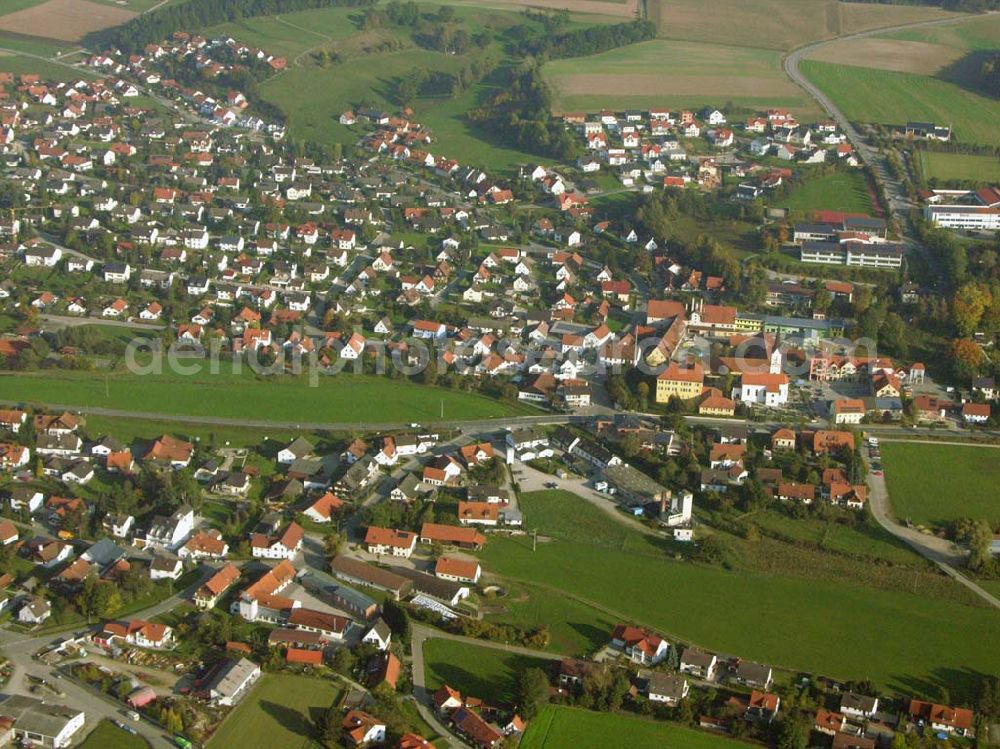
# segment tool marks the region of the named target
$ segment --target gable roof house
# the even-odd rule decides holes
[[[643,628],[620,624],[613,629],[611,637],[611,647],[625,653],[632,661],[645,665],[655,665],[667,657],[669,645],[663,638]]]

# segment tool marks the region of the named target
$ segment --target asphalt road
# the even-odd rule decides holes
[[[989,605],[1000,609],[1000,600],[960,572],[968,553],[951,542],[930,534],[921,533],[898,522],[893,515],[884,475],[876,475],[870,469],[870,462],[865,450],[861,450],[863,458],[869,466],[868,477],[869,496],[868,501],[873,517],[888,532],[905,543],[921,555],[936,565],[947,575],[974,593]]]
[[[127,721],[124,716],[126,709],[125,705],[67,678],[57,678],[60,669],[32,659],[33,654],[62,640],[91,632],[90,628],[83,627],[78,630],[31,637],[0,628],[0,650],[10,661],[13,668],[9,683],[3,688],[4,692],[46,699],[50,702],[70,705],[85,711],[87,724],[79,736],[87,735],[102,719],[125,721],[150,743],[154,749],[165,749],[173,746],[171,735],[148,721]],[[206,569],[205,574],[193,585],[155,605],[133,614],[130,618],[151,618],[170,610],[192,594],[194,590],[211,573]],[[66,696],[61,697],[42,688],[42,693],[31,693],[27,674],[43,678]]]

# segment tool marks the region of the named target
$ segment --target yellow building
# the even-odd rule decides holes
[[[699,397],[703,391],[704,375],[702,366],[696,363],[689,367],[682,367],[675,363],[671,363],[665,371],[657,377],[655,399],[657,403],[667,403],[671,397],[675,396],[683,400],[687,400]]]

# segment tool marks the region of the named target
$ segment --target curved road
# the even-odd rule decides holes
[[[458,749],[467,746],[457,739],[441,720],[435,711],[431,699],[432,692],[427,688],[423,650],[424,643],[430,639],[445,639],[486,648],[553,661],[562,660],[564,656],[548,652],[457,635],[413,622],[411,631],[413,695],[420,713],[426,722],[447,740],[449,746]]]
[[[864,140],[849,120],[823,91],[807,79],[799,70],[800,62],[824,46],[847,40],[872,37],[907,29],[953,24],[964,22],[975,16],[962,15],[958,17],[904,24],[865,31],[816,42],[800,47],[787,54],[783,61],[784,70],[788,77],[813,97],[845,133],[849,141],[864,163],[869,164],[885,189],[890,213],[900,215],[904,242],[924,255],[928,262],[935,264],[935,260],[906,231],[909,210],[917,207],[909,198],[901,182],[893,178],[888,168],[886,158]],[[981,15],[993,15],[1000,11],[992,11]]]
[[[868,476],[869,496],[869,505],[873,516],[883,528],[937,566],[947,575],[971,591],[988,604],[1000,610],[1000,600],[960,572],[965,562],[966,552],[952,542],[933,535],[923,533],[898,523],[893,516],[884,475],[876,475],[869,470]],[[863,459],[868,463],[868,457],[863,455]],[[992,445],[978,447],[998,447]]]

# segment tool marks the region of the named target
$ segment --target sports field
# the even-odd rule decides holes
[[[474,696],[492,702],[514,702],[517,677],[524,669],[535,667],[547,669],[551,662],[543,659],[505,652],[499,649],[479,646],[441,638],[431,638],[423,644],[427,689],[433,691],[446,684],[468,696]]]
[[[668,559],[663,543],[608,520],[606,515],[580,498],[571,506],[565,496],[523,494],[524,512],[541,534],[556,537],[532,550],[530,539],[492,539],[481,556],[485,568],[502,576],[547,587],[556,599],[569,595],[621,620],[644,624],[671,636],[721,652],[837,678],[869,678],[886,687],[910,692],[933,693],[940,670],[988,672],[1000,668],[1000,651],[991,645],[1000,622],[1000,612],[937,597],[913,595],[905,585],[896,590],[877,589],[848,579],[759,571],[764,565],[734,570]],[[808,564],[836,564],[838,558],[817,554],[801,557]],[[970,687],[958,672],[951,687],[953,696]],[[915,581],[922,568],[914,565],[911,579]]]
[[[777,107],[791,108],[804,120],[814,119],[821,114],[814,101],[783,74],[780,51],[681,41],[652,40],[585,57],[551,61],[542,70],[557,96],[555,107],[557,111],[598,111],[603,108],[621,109],[666,106],[672,108],[720,106],[727,102],[754,109]]]
[[[852,212],[870,214],[872,210],[870,195],[864,174],[860,171],[834,173],[806,181],[802,186],[798,187],[786,198],[778,202],[776,206],[803,212],[825,210]]]
[[[214,375],[199,362],[197,374],[186,376],[166,371],[158,375],[111,374],[49,371],[35,374],[0,374],[0,399],[39,404],[57,404],[69,407],[98,407],[126,411],[171,415],[234,418],[284,422],[406,422],[441,419],[443,411],[444,420],[486,418],[539,412],[519,404],[507,404],[476,394],[431,387],[385,377],[342,375],[320,377],[318,387],[310,387],[307,378],[290,376],[256,377],[246,369],[242,375],[226,370]]]
[[[929,76],[806,60],[801,63],[801,70],[806,77],[826,93],[849,119],[856,122],[901,125],[908,121],[930,121],[953,126],[956,139],[961,141],[991,145],[1000,145],[1000,130],[995,124],[1000,118],[1000,100],[992,99],[943,80]]]
[[[271,749],[277,747],[287,747],[297,749],[312,749],[320,745],[308,738],[313,735],[317,719],[334,703],[340,691],[337,685],[330,680],[282,674],[264,674],[251,693],[245,697],[206,744],[213,749]]]
[[[993,183],[1000,182],[1000,158],[993,156],[951,153],[925,151],[921,151],[920,156],[925,179],[954,180],[960,180],[978,183]]]
[[[709,7],[701,0],[649,0],[650,18],[659,18],[660,36],[666,38],[766,48],[786,51],[812,41],[831,38],[858,31],[946,17],[953,15],[930,7],[839,2],[835,0],[714,0]]]
[[[148,749],[149,745],[145,739],[139,736],[130,734],[105,719],[96,726],[79,746],[79,749],[106,749],[111,746],[117,749]]]
[[[630,749],[661,749],[666,746],[687,749],[748,749],[753,745],[703,731],[687,728],[674,724],[621,714],[593,712],[562,706],[550,705],[530,724],[520,744],[521,749],[578,749],[582,747],[609,747],[621,745],[623,737],[627,737],[627,744]]]
[[[898,519],[924,525],[940,526],[959,518],[983,519],[1000,523],[1000,449],[987,447],[886,442],[881,448],[887,486],[894,513]]]

